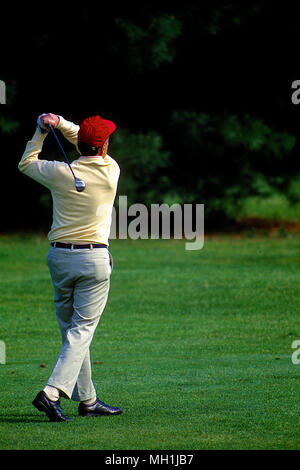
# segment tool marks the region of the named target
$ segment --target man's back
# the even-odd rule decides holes
[[[72,174],[64,162],[41,160],[37,158],[42,148],[43,141],[45,137],[37,130],[32,139],[27,145],[19,166],[20,170],[45,186],[51,191],[53,202],[53,222],[48,237],[51,242],[57,241],[71,243],[102,243],[107,245],[110,231],[112,209],[116,193],[120,170],[117,162],[108,155],[104,156],[82,156],[71,164],[76,176],[86,183],[85,191],[78,193],[75,188]],[[79,126],[61,118],[59,130],[76,146]]]

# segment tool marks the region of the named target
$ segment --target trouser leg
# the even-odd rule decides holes
[[[91,398],[95,398],[97,394],[92,379],[92,371],[91,366],[90,351],[88,350],[84,358],[75,386],[72,393],[71,399],[75,401],[80,401],[87,400]]]
[[[62,339],[62,344],[64,344],[67,339],[67,331],[71,326],[73,311],[73,288],[65,289],[63,291],[56,289],[55,302],[56,303],[57,319],[60,327]],[[75,386],[72,393],[71,400],[78,401],[89,398],[94,398],[96,395],[96,391],[92,379],[92,375],[90,355],[89,348],[83,360]]]
[[[87,257],[81,249],[82,256],[63,256],[58,255],[57,259],[52,258],[48,263],[55,290],[55,301],[58,320],[62,335],[63,345],[52,373],[47,383],[57,388],[76,401],[86,400],[94,397],[96,393],[92,380],[91,365],[89,347],[107,300],[109,289],[109,275],[108,256],[106,251],[91,253],[87,249]],[[70,273],[77,273],[76,277],[70,281]]]

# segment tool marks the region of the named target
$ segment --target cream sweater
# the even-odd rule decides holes
[[[111,222],[112,210],[116,193],[120,170],[116,161],[106,154],[104,158],[100,156],[90,157],[82,156],[71,164],[73,170],[76,176],[85,182],[86,186],[83,192],[77,192],[74,185],[74,179],[68,166],[65,162],[41,160],[38,156],[42,150],[44,140],[49,133],[42,134],[38,127],[33,138],[28,142],[18,167],[20,171],[48,188],[51,192],[53,203],[53,221],[51,229],[48,235],[50,242],[58,241],[68,243],[103,243],[108,245]],[[57,127],[67,139],[77,147],[77,135],[80,127],[60,116],[60,121]]]

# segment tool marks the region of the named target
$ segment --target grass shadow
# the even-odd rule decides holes
[[[28,423],[43,423],[50,422],[46,415],[45,416],[41,416],[31,413],[33,414],[23,414],[19,413],[21,414],[14,414],[0,415],[0,423],[23,423],[21,424]]]

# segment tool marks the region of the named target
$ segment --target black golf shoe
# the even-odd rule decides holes
[[[102,402],[98,399],[96,399],[95,403],[94,403],[90,405],[85,405],[82,401],[79,405],[78,410],[80,416],[84,416],[95,417],[103,415],[117,415],[122,413],[121,409],[117,407],[112,407]]]
[[[49,419],[53,422],[71,421],[71,419],[63,415],[60,405],[59,400],[55,401],[51,401],[47,396],[44,391],[40,391],[35,398],[32,403],[40,412],[45,412]]]

